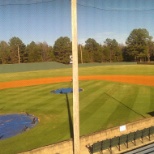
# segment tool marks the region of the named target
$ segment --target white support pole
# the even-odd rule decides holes
[[[78,72],[78,58],[77,35],[77,0],[71,0],[71,14],[72,22],[71,20],[72,26],[72,47],[73,63],[73,124],[74,140],[73,149],[74,147],[74,154],[80,154],[80,141],[79,124],[79,89]]]

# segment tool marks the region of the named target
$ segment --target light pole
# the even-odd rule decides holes
[[[80,45],[80,50],[81,58],[81,62],[83,65],[83,61],[82,50],[82,45]]]
[[[18,49],[18,63],[20,63],[20,54],[19,45],[17,45]]]
[[[73,126],[74,140],[73,144],[74,150],[74,154],[80,154],[80,143],[79,126],[79,90],[78,73],[78,54],[77,31],[77,0],[71,0],[71,16],[72,36],[72,48],[73,64]]]

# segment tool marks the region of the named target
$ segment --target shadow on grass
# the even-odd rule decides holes
[[[145,116],[138,112],[134,110],[120,101],[114,97],[106,93],[105,92],[106,95],[114,100],[118,103],[122,105],[129,110],[130,110],[136,114],[144,118],[147,118]]]
[[[72,139],[74,137],[73,134],[73,123],[71,114],[70,105],[68,97],[68,94],[66,92],[66,102],[68,114],[69,122],[70,135]]]
[[[154,117],[154,111],[146,113],[148,114],[152,117]]]

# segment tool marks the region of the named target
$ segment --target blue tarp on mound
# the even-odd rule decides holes
[[[50,92],[57,94],[63,94],[72,93],[73,91],[73,89],[71,88],[60,88],[62,89],[58,89]],[[79,89],[79,92],[83,91],[80,87]]]
[[[3,139],[11,137],[23,132],[30,128],[34,127],[38,122],[38,118],[35,117],[31,115],[23,114],[9,114],[7,115],[0,115],[0,139]]]

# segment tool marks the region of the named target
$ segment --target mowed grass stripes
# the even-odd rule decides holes
[[[32,149],[38,147],[50,144],[71,138],[72,133],[70,129],[72,128],[70,125],[72,121],[72,94],[62,95],[52,94],[51,91],[58,88],[63,87],[68,87],[69,83],[62,83],[60,84],[44,85],[38,86],[18,88],[2,90],[0,97],[0,107],[1,113],[14,113],[27,112],[36,116],[40,119],[39,124],[34,128],[22,134],[16,136],[12,138],[5,140],[1,140],[0,145],[2,151],[3,149],[3,153],[11,153],[13,149],[15,153]],[[151,97],[154,96],[154,88],[146,86],[140,86],[128,84],[117,83],[101,81],[81,81],[80,86],[85,90],[80,93],[80,123],[81,135],[85,135],[90,133],[111,127],[117,126],[136,120],[146,117],[151,116],[147,114],[154,110],[154,106]],[[68,104],[66,103],[68,98]]]
[[[108,82],[98,81],[95,84],[94,81],[89,81],[85,83],[87,83],[88,88],[90,84],[90,88],[92,91],[88,94],[89,92],[85,90],[84,93],[80,93],[80,103],[81,125],[81,131],[83,134],[87,134],[91,132],[100,130],[105,129],[111,127],[118,126],[134,120],[135,120],[150,116],[147,114],[149,110],[153,110],[154,108],[150,105],[154,103],[148,98],[151,98],[154,93],[154,88],[149,87],[145,86],[138,86],[129,84],[125,84]],[[141,102],[146,102],[142,104],[141,103]],[[87,97],[85,99],[85,96],[89,96]],[[87,86],[84,83],[85,87]],[[141,95],[141,97],[137,96]]]
[[[50,84],[33,86],[0,90],[0,114],[19,113],[25,112],[37,116],[40,120],[37,126],[30,130],[11,138],[4,140],[0,140],[0,153],[7,154],[11,154],[29,150],[47,145],[66,140],[72,137],[72,119],[73,98],[72,94],[63,95],[50,93],[51,91],[56,89],[69,87],[73,86],[71,82],[67,83]],[[150,112],[154,112],[154,87],[123,83],[104,81],[80,81],[80,88],[83,88],[83,92],[80,92],[80,131],[81,135],[86,135],[101,130],[125,124],[130,122],[148,117],[150,117]],[[108,74],[133,74],[140,75],[144,74],[149,75],[154,75],[154,70],[152,67],[144,66],[108,66],[88,67],[80,69],[80,75],[93,74],[97,75]],[[70,68],[68,69],[62,69],[56,70],[54,75],[54,70],[48,71],[33,72],[29,74],[28,79],[36,77],[38,74],[38,78],[43,77],[69,75]],[[25,79],[28,72],[22,72],[22,76],[20,78],[20,73],[14,74],[10,74],[11,78],[10,80]],[[5,74],[7,78],[2,77],[1,73],[0,78],[3,81],[9,78],[9,74]],[[140,67],[140,70],[136,69]]]

